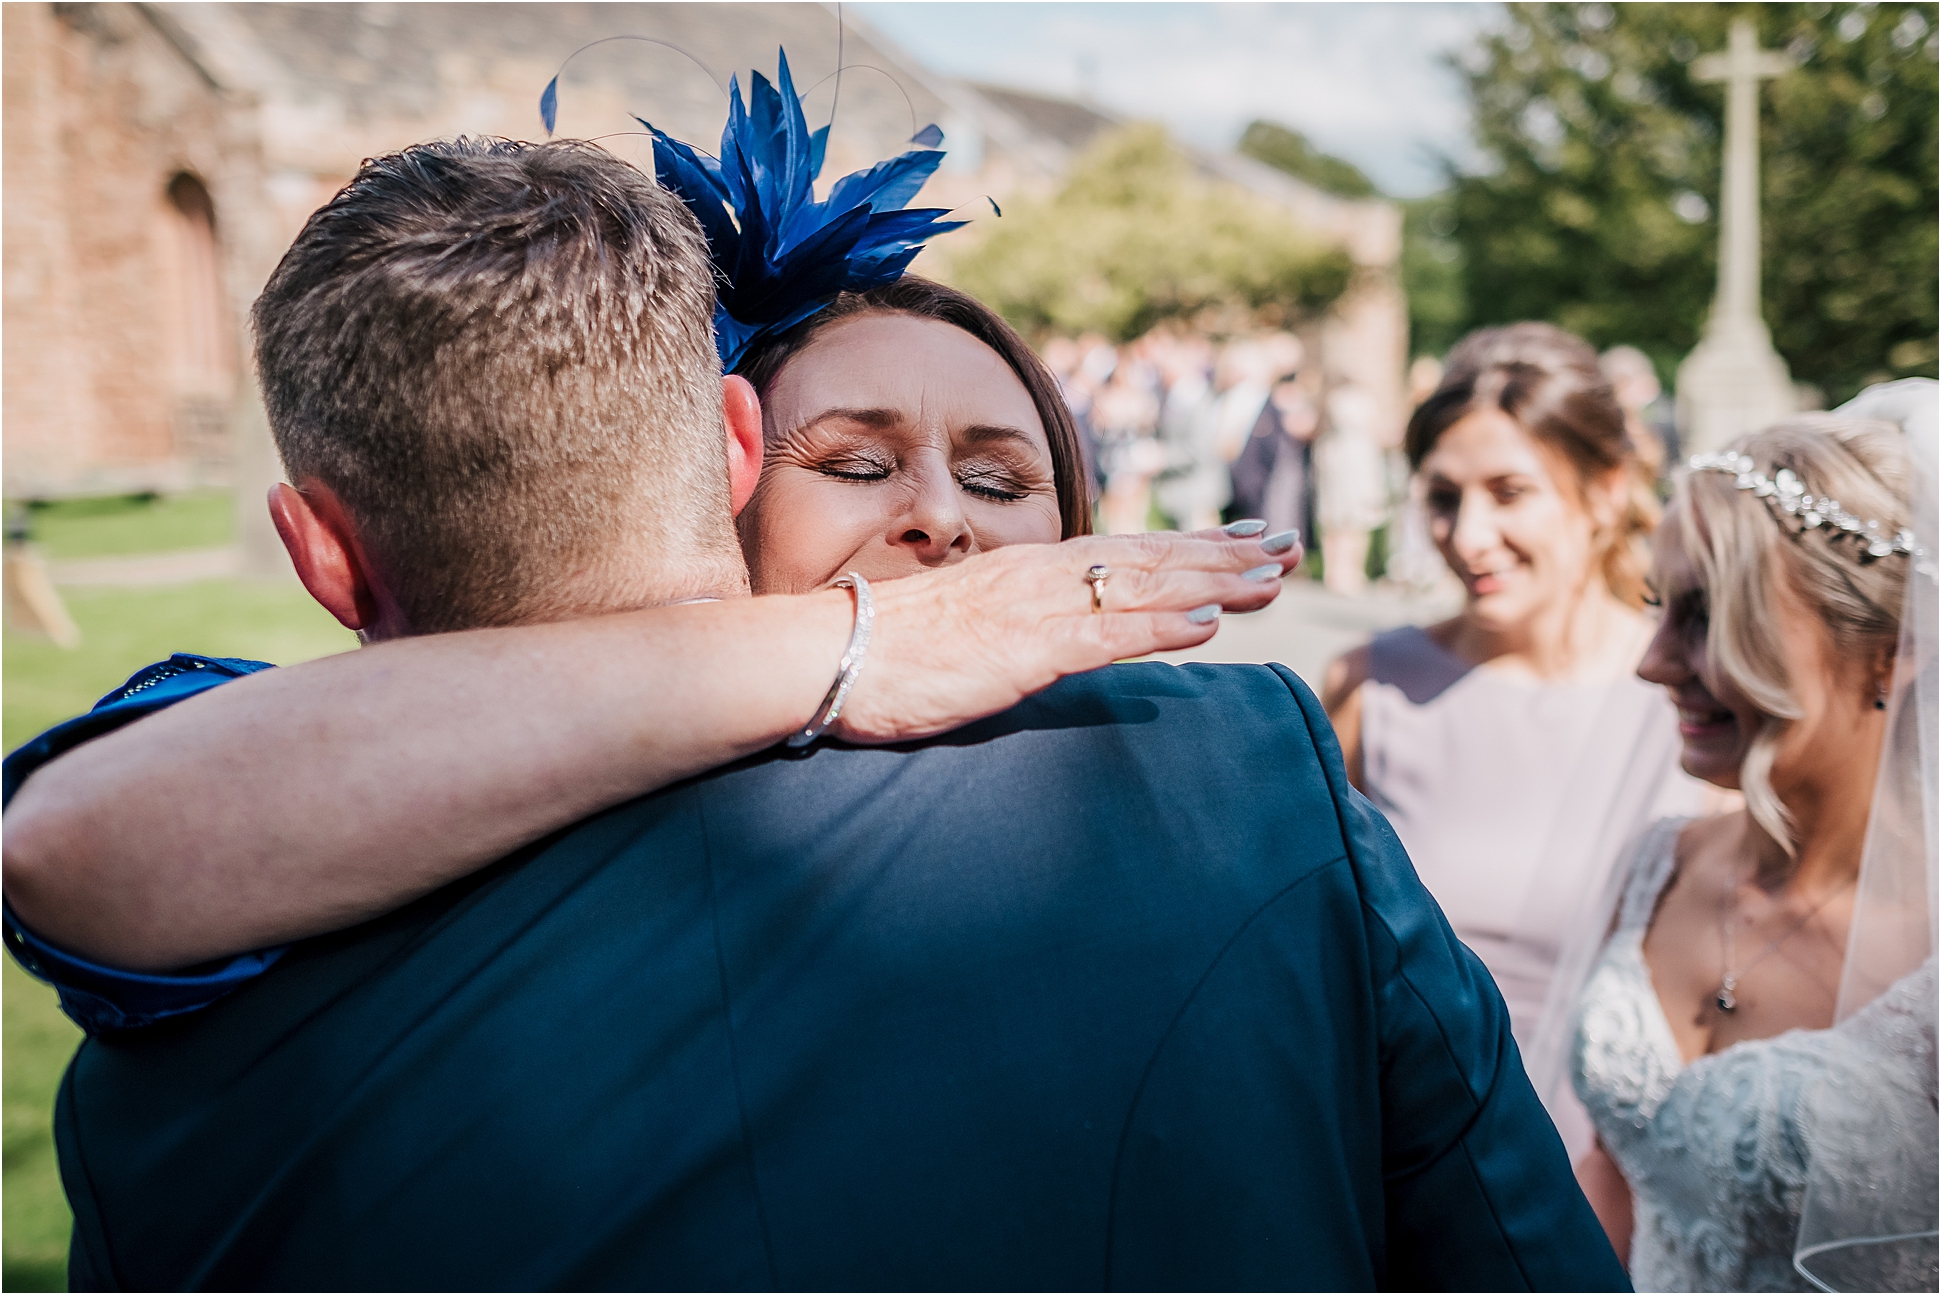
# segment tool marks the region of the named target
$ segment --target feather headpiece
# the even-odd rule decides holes
[[[799,324],[844,291],[863,291],[892,281],[902,274],[927,239],[967,222],[942,220],[948,210],[904,208],[942,161],[942,132],[933,124],[911,139],[918,147],[838,180],[824,201],[815,201],[812,187],[822,168],[829,127],[809,131],[784,51],[779,56],[778,87],[755,71],[746,106],[737,80],[731,77],[729,114],[716,160],[636,117],[653,136],[657,181],[682,198],[699,221],[709,244],[719,288],[713,328],[724,371],[732,371],[753,342]],[[550,133],[556,98],[556,77],[540,103]]]

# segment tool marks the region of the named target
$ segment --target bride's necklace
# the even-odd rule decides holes
[[[1737,894],[1741,883],[1737,877],[1727,887],[1721,910],[1721,931],[1726,969],[1712,1000],[1721,1013],[1731,1014],[1737,1009],[1736,987],[1743,976],[1775,952],[1788,939],[1802,928],[1856,879],[1851,879],[1830,891],[1805,914],[1794,922],[1772,940],[1750,961],[1736,968],[1732,966],[1735,954],[1733,922]]]

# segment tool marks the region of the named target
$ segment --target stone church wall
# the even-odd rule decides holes
[[[235,108],[140,5],[22,4],[0,8],[4,49],[4,463],[7,494],[23,498],[173,488],[226,477],[229,469],[229,421],[241,358],[231,232],[254,221],[254,143],[234,127]]]
[[[728,70],[772,69],[777,45],[786,47],[813,116],[836,101],[834,9],[804,4],[15,4],[4,5],[5,489],[11,498],[176,489],[204,480],[236,483],[245,552],[262,551],[266,568],[283,563],[259,501],[278,471],[246,363],[246,309],[302,223],[369,157],[425,139],[467,134],[539,139],[538,90],[574,49],[625,32],[673,42],[706,66],[660,45],[606,40],[573,57],[560,81],[560,135],[596,136],[623,156],[652,165],[632,112],[703,145],[719,136]],[[929,74],[860,23],[851,23],[827,176],[895,153],[917,126],[943,124],[952,155],[918,200],[984,218],[985,200],[1054,187],[1078,144],[1008,110],[974,87]],[[1400,216],[1389,203],[1347,203],[1227,154],[1213,168],[1285,207],[1293,221],[1348,247],[1360,271],[1316,338],[1330,372],[1363,385],[1392,416],[1406,356],[1406,310],[1394,275]]]

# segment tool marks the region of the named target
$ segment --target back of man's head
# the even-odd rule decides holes
[[[350,514],[365,552],[414,633],[536,621],[642,605],[740,568],[730,515],[718,361],[711,336],[713,286],[706,244],[691,213],[643,172],[590,144],[460,140],[419,145],[366,163],[347,187],[308,221],[253,308],[257,358],[271,428],[291,481],[329,486]]]

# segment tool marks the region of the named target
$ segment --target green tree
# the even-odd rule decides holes
[[[1400,272],[1409,310],[1411,354],[1443,354],[1468,330],[1470,313],[1462,250],[1455,238],[1456,210],[1452,196],[1447,192],[1402,203],[1404,217]]]
[[[1095,329],[1119,341],[1136,336],[1160,321],[1213,309],[1299,313],[1323,309],[1344,290],[1352,269],[1344,252],[1314,242],[1282,209],[1235,186],[1201,176],[1158,127],[1134,126],[1101,137],[1078,159],[1060,191],[1044,200],[1017,202],[975,245],[949,258],[950,280],[993,306],[1028,335],[1048,329],[1075,332]]]
[[[1461,59],[1484,165],[1476,174],[1451,171],[1452,239],[1460,249],[1468,326],[1530,318],[1549,319],[1603,346],[1628,341],[1648,351],[1667,375],[1699,339],[1715,285],[1723,87],[1694,82],[1689,64],[1697,55],[1722,48],[1733,17],[1751,18],[1764,45],[1788,50],[1798,66],[1761,88],[1763,283],[1765,315],[1796,379],[1817,384],[1835,401],[1884,376],[1935,375],[1937,311],[1936,5],[1899,3],[1712,5],[1511,4],[1504,23]]]
[[[1316,149],[1302,133],[1280,124],[1257,119],[1247,126],[1236,145],[1236,151],[1281,170],[1330,193],[1351,198],[1378,196],[1379,190],[1355,164]]]
[[[1453,207],[1446,194],[1403,203],[1404,237],[1400,267],[1403,289],[1409,305],[1412,349],[1418,353],[1445,351],[1463,332],[1468,318],[1459,247],[1449,236],[1454,228]],[[1257,119],[1246,128],[1236,145],[1236,152],[1275,167],[1326,192],[1349,198],[1382,197],[1378,187],[1354,164],[1316,149],[1302,133],[1277,123]]]

